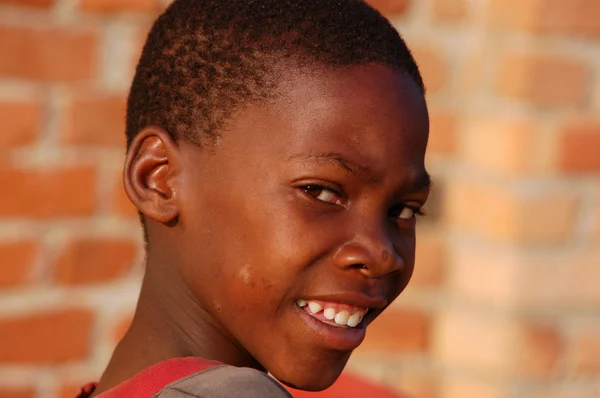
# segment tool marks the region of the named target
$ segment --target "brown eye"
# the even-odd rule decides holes
[[[341,198],[337,193],[332,190],[325,187],[314,185],[311,185],[303,187],[304,192],[312,197],[317,200],[327,203],[342,205]]]
[[[399,205],[394,207],[390,213],[390,217],[392,217],[398,220],[402,220],[403,221],[415,219],[417,215],[422,215],[424,214],[419,208],[405,205]]]
[[[404,207],[398,216],[399,219],[405,219],[405,220],[413,218],[416,214],[416,211],[413,209],[408,207]]]

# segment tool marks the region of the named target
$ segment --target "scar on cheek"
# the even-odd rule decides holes
[[[256,281],[253,277],[252,267],[248,264],[244,264],[237,272],[237,277],[240,281],[242,283],[245,285],[254,286],[256,285]]]
[[[217,301],[213,301],[212,304],[213,304],[213,308],[218,312],[221,312],[221,307]]]

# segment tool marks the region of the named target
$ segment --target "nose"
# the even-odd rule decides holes
[[[363,225],[351,240],[342,245],[334,255],[334,262],[339,268],[346,269],[356,269],[365,276],[373,278],[378,278],[396,272],[401,272],[405,267],[404,261],[400,253],[396,249],[390,236],[385,230],[385,226],[370,225],[370,226]]]

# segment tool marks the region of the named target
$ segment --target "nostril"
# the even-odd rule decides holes
[[[353,241],[346,243],[337,250],[333,257],[334,262],[337,267],[348,270],[358,270],[364,273],[368,273],[372,271],[376,268],[377,264],[381,262],[379,258],[382,248],[378,248],[376,251],[371,249],[366,245]]]

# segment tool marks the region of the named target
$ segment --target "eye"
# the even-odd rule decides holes
[[[312,197],[317,200],[328,203],[339,205],[343,205],[340,195],[336,192],[331,189],[322,186],[316,185],[307,185],[302,188],[306,194]]]
[[[424,215],[423,211],[420,208],[411,206],[403,205],[399,205],[394,207],[390,213],[390,216],[399,220],[408,220],[415,219],[419,215]]]
[[[414,217],[416,215],[416,211],[413,209],[408,207],[404,207],[398,216],[398,218],[403,219],[410,219]]]

